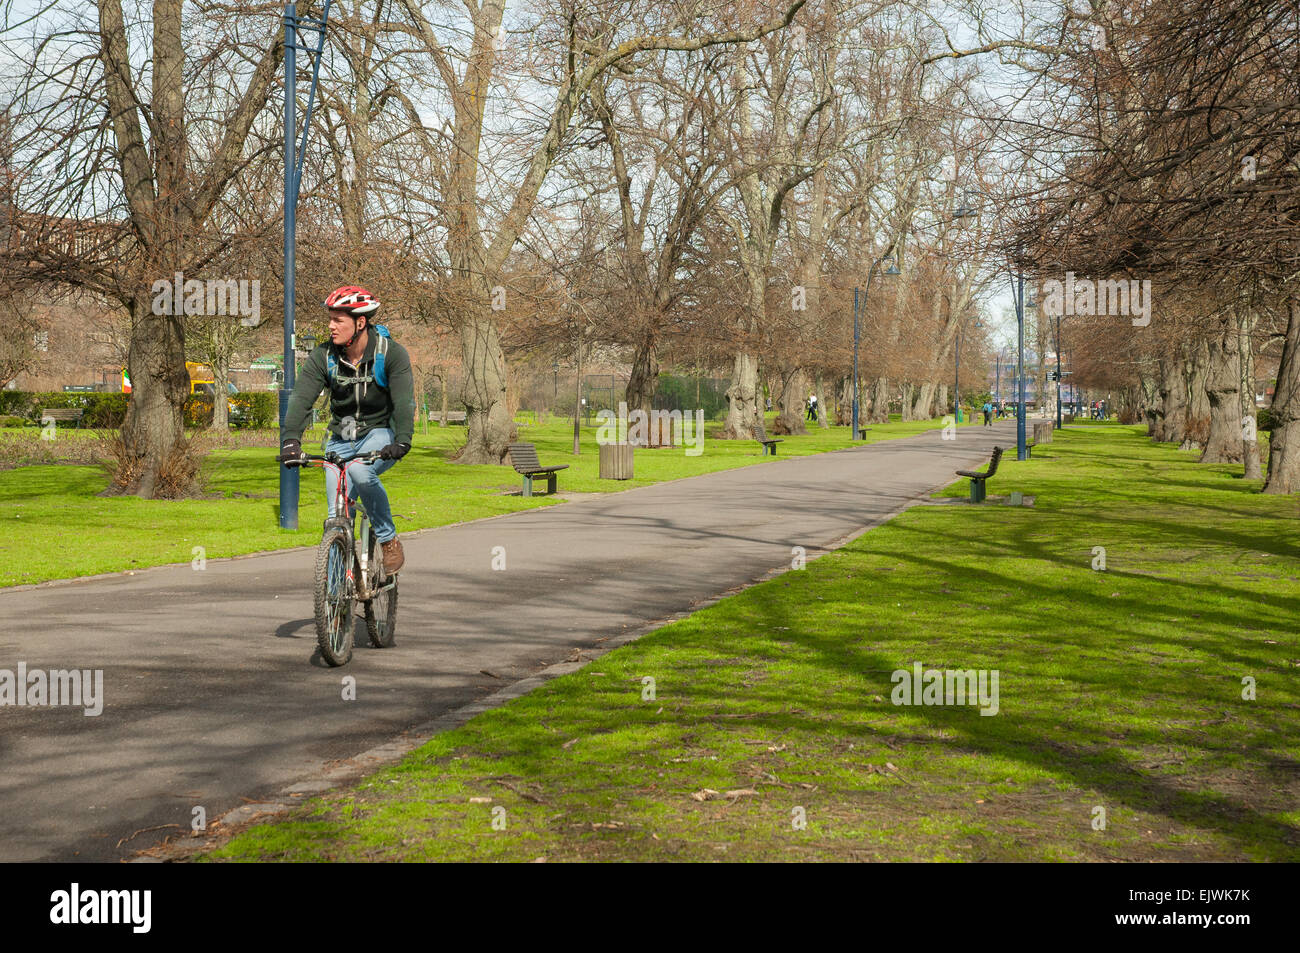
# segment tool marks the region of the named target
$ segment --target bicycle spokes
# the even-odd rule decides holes
[[[332,647],[338,652],[342,652],[345,639],[345,629],[350,613],[351,594],[349,584],[351,572],[351,561],[342,546],[332,546],[329,553],[328,586],[328,602],[329,636]]]

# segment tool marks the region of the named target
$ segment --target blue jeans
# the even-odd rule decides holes
[[[397,536],[387,496],[378,476],[393,466],[398,461],[385,459],[369,464],[356,464],[347,467],[347,497],[352,503],[360,496],[377,538],[383,543]],[[380,450],[395,441],[394,430],[387,428],[377,428],[369,431],[358,441],[329,439],[324,451],[337,454],[346,461],[362,454]],[[336,467],[327,464],[324,469],[330,518],[335,516],[335,495],[338,476]]]

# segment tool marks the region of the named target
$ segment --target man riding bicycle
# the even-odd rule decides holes
[[[393,523],[387,495],[378,477],[409,451],[413,440],[415,408],[412,374],[408,351],[391,339],[385,326],[372,324],[381,303],[360,286],[344,286],[332,292],[324,303],[329,312],[330,341],[315,348],[304,363],[288,404],[282,431],[281,463],[301,458],[301,439],[314,403],[324,389],[329,386],[331,419],[325,451],[346,460],[378,450],[383,460],[347,467],[347,492],[350,502],[360,496],[382,548],[384,571],[392,575],[404,564],[404,554]],[[336,515],[329,469],[325,472],[331,518]]]

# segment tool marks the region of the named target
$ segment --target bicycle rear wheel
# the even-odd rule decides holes
[[[369,559],[370,565],[375,567],[373,578],[377,586],[381,588],[365,605],[365,618],[370,644],[377,648],[391,647],[395,640],[395,620],[397,604],[397,577],[386,577],[383,568],[383,556],[381,544],[371,531],[369,537],[371,546]]]
[[[351,660],[353,649],[353,628],[352,605],[354,597],[353,569],[354,553],[351,533],[341,526],[334,526],[327,529],[322,539],[317,556],[314,593],[317,640],[322,657],[332,666],[343,666]]]

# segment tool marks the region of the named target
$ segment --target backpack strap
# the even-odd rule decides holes
[[[388,385],[385,367],[385,356],[390,338],[389,330],[383,325],[375,325],[374,328],[377,334],[376,351],[374,359],[374,377],[377,384],[382,388],[387,389]]]
[[[377,336],[373,375],[374,379],[380,387],[387,389],[387,380],[385,368],[385,356],[390,338],[390,333],[385,325],[375,325],[373,329]],[[326,355],[327,371],[327,376],[331,384],[335,383],[338,378],[338,363],[334,355],[332,347],[327,347]]]

